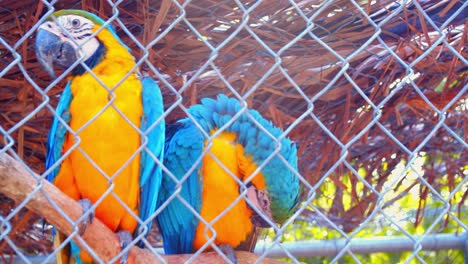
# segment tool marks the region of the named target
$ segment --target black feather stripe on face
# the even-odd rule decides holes
[[[95,66],[100,62],[101,62],[105,55],[107,49],[101,41],[99,41],[99,45],[97,49],[91,57],[87,59],[84,63],[91,69]],[[75,76],[78,76],[83,74],[86,73],[86,69],[80,64],[81,65],[76,66],[72,72],[71,74]]]

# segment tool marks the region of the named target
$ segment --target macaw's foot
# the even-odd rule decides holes
[[[92,204],[89,199],[82,199],[77,201],[81,206],[83,210],[83,211],[82,215],[87,214],[88,214],[83,220],[80,227],[79,234],[80,236],[83,235],[86,229],[88,223],[92,223],[92,219],[94,218],[94,212],[95,211],[91,210]]]
[[[118,237],[120,242],[121,250],[125,250],[127,247],[132,241],[133,240],[132,235],[130,232],[126,231],[120,231],[116,233]],[[129,251],[129,249],[122,254],[121,261],[120,263],[124,264],[127,262]]]
[[[218,246],[219,248],[225,255],[230,261],[233,264],[237,264],[239,263],[236,255],[235,252],[234,248],[230,245],[226,244],[222,244]]]

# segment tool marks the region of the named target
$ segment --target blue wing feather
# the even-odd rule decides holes
[[[72,96],[70,87],[71,81],[69,81],[66,85],[62,93],[58,104],[56,110],[56,115],[53,120],[51,128],[49,132],[47,143],[46,160],[46,170],[50,168],[59,160],[62,155],[63,150],[63,146],[66,136],[67,129],[65,125],[70,123],[71,117],[69,111],[69,107],[72,100]],[[48,181],[53,182],[59,171],[60,166],[56,166],[46,177]],[[58,116],[59,117],[63,120],[59,120]]]
[[[155,211],[162,178],[162,169],[153,158],[157,158],[162,164],[164,156],[165,128],[164,119],[157,120],[163,116],[164,108],[162,96],[159,87],[153,79],[147,77],[142,80],[143,89],[142,94],[143,114],[141,122],[141,130],[146,133],[147,141],[146,149],[142,151],[140,159],[141,166],[140,183],[140,201],[139,216],[145,222]],[[147,223],[148,230],[151,228],[152,220]],[[152,124],[159,121],[155,126]]]
[[[167,133],[165,157],[164,164],[169,171],[179,180],[196,164],[196,168],[192,171],[190,175],[182,184],[180,196],[199,213],[201,206],[201,185],[198,172],[202,162],[196,163],[198,158],[201,156],[204,144],[204,139],[203,135],[193,123],[189,119],[185,119],[168,126]],[[199,220],[177,197],[173,199],[157,218],[158,225],[163,236],[165,253],[169,254],[192,253],[192,245]],[[159,199],[159,206],[171,197],[176,190],[176,182],[168,175],[164,176]]]
[[[47,170],[56,164],[61,157],[63,152],[63,146],[66,138],[67,128],[71,119],[71,115],[69,111],[70,104],[72,100],[72,96],[70,86],[72,81],[69,81],[66,85],[60,97],[59,102],[56,108],[56,114],[54,117],[48,136],[46,148],[46,160],[45,165]],[[71,255],[77,264],[82,263],[79,257],[80,250],[74,242],[71,242]],[[52,183],[53,183],[59,171],[61,166],[57,165],[45,178]],[[53,235],[56,235],[56,231],[54,227],[53,231]]]

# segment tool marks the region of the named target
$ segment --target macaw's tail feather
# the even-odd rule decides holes
[[[93,263],[91,256],[86,252],[80,249],[77,244],[72,241],[65,245],[62,249],[56,253],[56,264],[89,264]],[[59,232],[56,232],[53,243],[55,248],[59,248],[67,238],[65,235]]]
[[[71,246],[67,245],[66,246],[56,253],[56,263],[59,264],[67,264],[69,263],[70,253],[70,247]],[[66,238],[65,235],[62,234],[58,232],[55,233],[53,244],[54,244],[54,248],[58,248]]]

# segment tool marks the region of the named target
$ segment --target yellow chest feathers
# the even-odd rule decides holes
[[[247,237],[253,230],[253,226],[250,219],[252,212],[247,206],[244,199],[239,199],[239,186],[234,177],[242,181],[252,173],[256,168],[250,158],[245,156],[243,147],[236,143],[236,134],[229,132],[223,132],[217,137],[213,139],[210,149],[211,154],[208,153],[204,156],[201,170],[203,187],[202,196],[202,205],[200,213],[205,220],[212,223],[212,227],[216,230],[216,244],[227,244],[236,247],[247,238]],[[208,238],[213,236],[213,232],[201,222],[197,228],[195,239],[193,245],[196,250],[205,244]],[[251,181],[260,189],[265,188],[265,183],[261,174],[259,173]],[[220,219],[213,221],[219,215],[223,215]],[[222,167],[219,163],[223,163]]]

